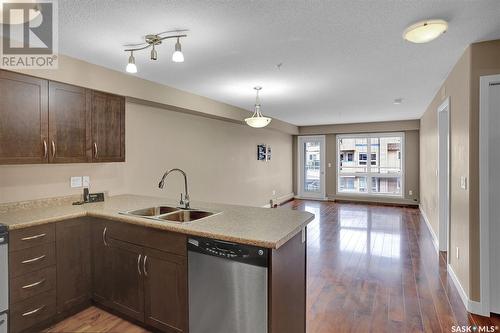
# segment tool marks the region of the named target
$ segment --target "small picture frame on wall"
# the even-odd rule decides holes
[[[260,144],[258,145],[257,146],[257,160],[262,161],[266,161],[267,149],[265,144]]]

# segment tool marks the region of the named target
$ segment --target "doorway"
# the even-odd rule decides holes
[[[450,100],[448,97],[439,107],[437,111],[438,123],[438,189],[439,211],[439,222],[438,239],[439,251],[448,252],[449,236],[450,189],[449,182],[450,171],[449,164],[450,137],[449,132],[450,110]]]
[[[491,313],[500,313],[500,243],[500,206],[497,201],[500,196],[500,175],[498,171],[500,167],[500,133],[498,129],[500,125],[500,75],[480,77],[480,123],[479,134],[480,138],[479,147],[480,193],[479,197],[480,207],[480,242],[481,310],[485,316]]]
[[[322,199],[326,199],[325,180],[325,136],[298,136],[298,163],[298,194],[300,198]]]

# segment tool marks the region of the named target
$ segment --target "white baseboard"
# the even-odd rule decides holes
[[[453,282],[459,293],[461,299],[465,307],[468,312],[480,315],[489,317],[490,315],[489,311],[486,310],[483,303],[475,301],[469,299],[458,278],[450,264],[448,264],[447,267],[448,272]]]
[[[431,235],[433,244],[437,252],[439,253],[439,244],[437,236],[434,231],[424,211],[423,210],[421,205],[419,205],[419,209],[424,220],[429,231]]]
[[[292,192],[283,196],[278,197],[276,200],[277,200],[277,204],[280,205],[285,202],[289,200],[294,198],[295,196],[296,195]],[[270,203],[267,204],[262,206],[262,208],[271,208],[271,207]]]
[[[296,199],[307,200],[324,201],[329,201],[327,197],[321,198],[308,197],[304,197],[299,195],[294,195],[295,200]]]

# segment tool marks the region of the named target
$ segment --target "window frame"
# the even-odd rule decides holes
[[[359,196],[378,197],[401,198],[405,197],[405,132],[385,132],[383,133],[368,133],[340,134],[336,135],[336,179],[336,196]],[[371,162],[371,138],[383,138],[385,137],[399,137],[401,141],[400,155],[401,173],[389,173],[371,172],[371,167],[380,170],[385,168],[379,166],[379,158],[380,150],[377,155],[377,165],[372,165]],[[340,153],[340,140],[345,139],[355,139],[358,138],[367,138],[367,149],[366,154],[370,159],[366,161],[366,165],[360,165],[366,169],[366,172],[348,173],[340,173],[341,168]],[[381,193],[373,192],[371,185],[373,180],[377,175],[384,178],[400,178],[400,187],[401,189],[399,194]],[[346,191],[342,192],[340,189],[340,176],[355,177],[366,177],[366,192],[352,192]]]

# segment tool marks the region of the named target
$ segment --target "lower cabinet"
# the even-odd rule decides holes
[[[153,249],[144,248],[144,285],[145,307],[145,323],[165,332],[183,332],[187,331],[188,321],[187,289],[187,258],[178,255],[174,255]]]
[[[179,244],[185,244],[185,236],[108,221],[100,220],[95,220],[92,226],[92,261],[93,271],[92,296],[94,301],[112,309],[122,314],[163,332],[188,332],[187,275],[187,260],[185,248],[181,248]]]

